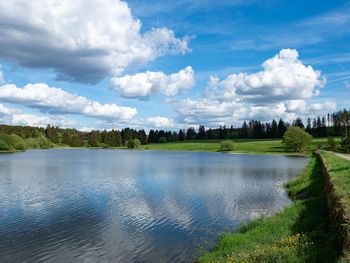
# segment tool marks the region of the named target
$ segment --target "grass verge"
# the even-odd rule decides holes
[[[321,151],[320,154],[326,169],[327,188],[326,186],[328,201],[330,208],[330,216],[332,223],[335,227],[338,234],[338,238],[341,243],[344,256],[342,258],[341,262],[350,262],[350,161],[345,159],[330,152]]]
[[[246,224],[242,225],[238,233],[226,233],[221,235],[216,245],[212,251],[200,257],[199,262],[337,262],[340,252],[340,248],[333,230],[329,227],[326,199],[324,189],[324,178],[322,174],[320,159],[316,156],[312,156],[310,162],[303,173],[294,180],[287,184],[286,188],[290,196],[294,201],[292,205],[281,212],[272,217],[260,218]]]
[[[330,175],[332,182],[336,192],[339,197],[344,205],[345,211],[345,216],[350,219],[350,161],[344,159],[330,152],[326,152],[322,151],[320,153]]]
[[[12,150],[0,150],[0,154],[3,153],[11,153],[20,152],[20,150],[10,149]]]

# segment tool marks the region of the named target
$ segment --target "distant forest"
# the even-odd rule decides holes
[[[275,138],[282,138],[284,133],[289,126],[297,126],[303,128],[314,137],[321,137],[348,136],[344,134],[344,125],[349,127],[349,110],[344,110],[313,119],[308,118],[305,125],[299,117],[290,124],[282,119],[263,122],[256,120],[252,120],[248,122],[244,121],[240,128],[221,126],[217,128],[206,129],[204,125],[200,125],[197,131],[193,126],[186,129],[181,129],[177,132],[173,131],[157,130],[150,130],[148,136],[144,130],[137,130],[129,128],[118,130],[93,130],[89,132],[78,131],[77,129],[65,129],[49,125],[45,128],[26,126],[0,125],[0,150],[13,148],[17,149],[36,148],[48,148],[56,144],[68,145],[74,147],[119,147],[124,145],[128,140],[139,139],[141,144],[154,143],[160,143],[191,140],[222,139],[241,139],[250,138],[254,139]]]

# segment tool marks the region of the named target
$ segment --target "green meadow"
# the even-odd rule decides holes
[[[296,154],[284,147],[281,139],[238,139],[234,140],[235,145],[235,149],[229,152],[236,153],[259,154]],[[221,140],[197,140],[193,141],[173,142],[142,145],[139,149],[150,150],[166,150],[189,151],[199,151],[216,152],[220,151],[220,144]],[[318,138],[313,140],[311,145],[307,151],[309,155],[312,151],[317,149],[318,145],[320,145],[323,147],[327,147],[327,138]],[[339,145],[340,139],[337,138],[336,140]]]

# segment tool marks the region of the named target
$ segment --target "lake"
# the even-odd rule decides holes
[[[168,151],[141,151],[90,149],[48,149],[0,155],[0,262],[180,262],[189,262],[198,256],[201,250],[210,248],[220,232],[237,230],[239,224],[263,214],[271,214],[291,204],[283,188],[284,183],[299,174],[308,162],[308,158],[283,156],[255,155],[235,155],[219,153],[204,153]]]

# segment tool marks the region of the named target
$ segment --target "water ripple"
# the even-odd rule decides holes
[[[176,262],[191,262],[198,254],[199,249],[209,248],[219,232],[237,229],[240,223],[262,214],[277,211],[289,203],[282,184],[294,176],[305,166],[307,159],[281,156],[227,155],[223,154],[140,151],[78,150],[48,150],[36,151],[1,156],[0,179],[0,259],[4,262]]]

